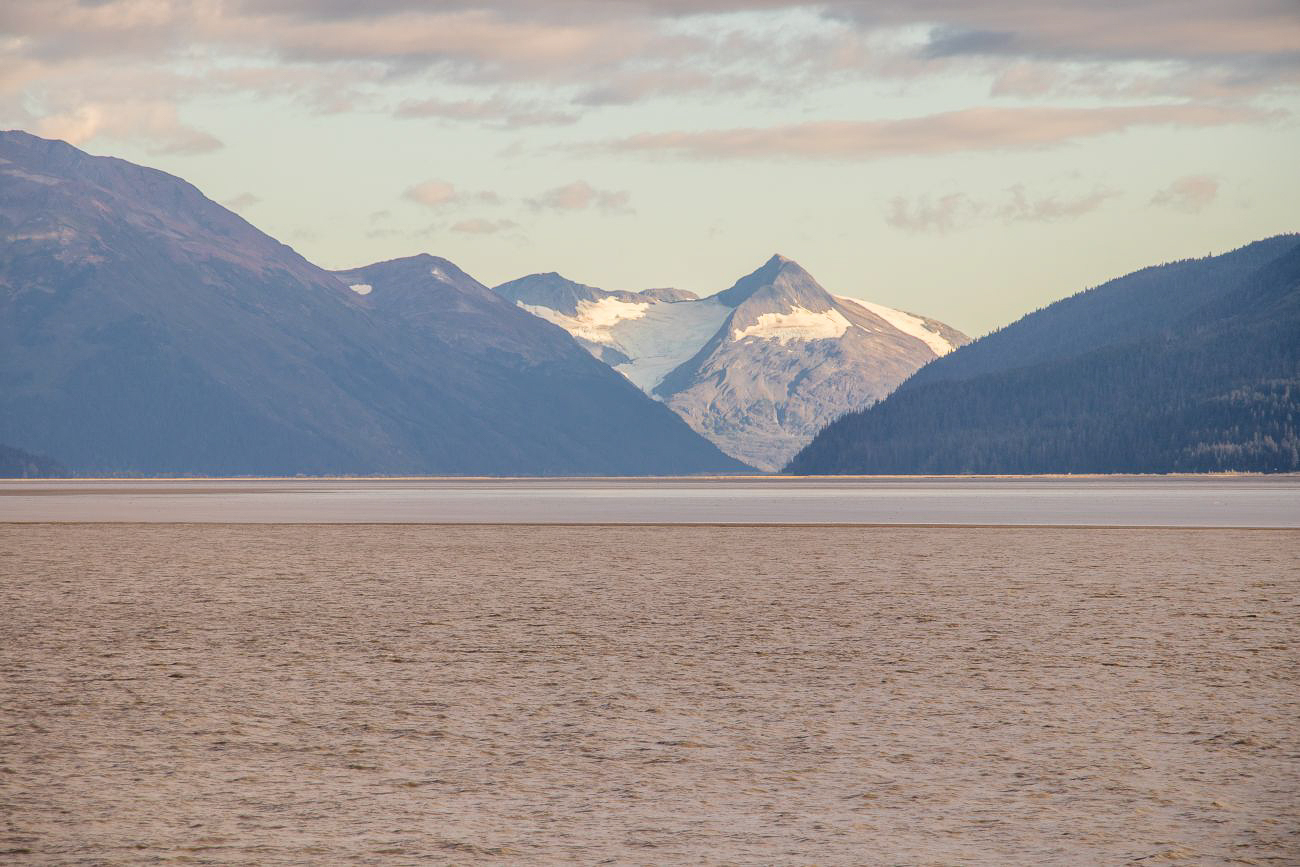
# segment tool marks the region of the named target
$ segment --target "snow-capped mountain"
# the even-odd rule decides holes
[[[665,302],[695,301],[699,299],[694,293],[670,288],[651,289],[640,292],[608,291],[571,281],[553,272],[532,275],[497,286],[494,291],[532,313],[564,328],[583,346],[594,355],[612,366],[625,366],[633,362],[633,356],[622,351],[610,337],[609,330],[620,322],[642,318],[650,306]],[[677,329],[659,328],[666,335]],[[641,386],[634,376],[627,376]]]
[[[784,465],[821,427],[845,412],[862,408],[885,396],[920,366],[969,341],[965,335],[937,321],[865,301],[829,293],[794,261],[777,256],[723,292],[701,299],[679,291],[611,292],[569,281],[555,274],[532,275],[497,287],[497,291],[521,307],[569,331],[584,347],[680,414],[695,429],[731,455],[760,468],[774,470]]]

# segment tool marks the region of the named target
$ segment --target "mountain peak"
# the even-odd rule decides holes
[[[450,261],[446,259],[427,252],[423,252],[415,254],[372,263],[361,267],[366,268],[384,267],[389,268],[423,268],[438,265],[451,265]]]
[[[529,305],[543,305],[570,315],[576,312],[578,304],[585,301],[596,301],[615,294],[573,281],[553,271],[528,275],[496,286],[492,291],[511,302]]]
[[[727,306],[735,307],[762,293],[781,296],[792,302],[807,306],[806,302],[812,302],[816,309],[824,309],[831,305],[831,297],[802,266],[793,260],[776,253],[760,268],[739,280],[730,288],[716,294],[714,298]]]
[[[492,292],[449,260],[427,253],[421,253],[333,273],[349,285],[366,285],[403,293],[424,296],[429,289],[437,287],[449,288],[461,294],[485,298],[496,298]]]

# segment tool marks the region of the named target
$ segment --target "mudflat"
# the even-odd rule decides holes
[[[851,527],[279,525],[272,524],[0,524],[0,854],[19,863],[373,864],[377,863],[886,864],[1295,863],[1300,860],[1300,540],[1297,530]]]
[[[831,524],[940,525],[1300,528],[1300,475],[1223,475],[1151,476],[749,477],[463,479],[459,478],[143,479],[0,480],[0,522],[392,523],[577,524]]]

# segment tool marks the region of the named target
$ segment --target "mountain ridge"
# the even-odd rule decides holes
[[[742,471],[746,468],[694,433],[676,416],[580,349],[564,332],[518,310],[449,262],[426,254],[334,274],[319,268],[177,177],[24,133],[0,133],[0,265],[0,443],[56,455],[74,473],[141,474],[658,474]],[[378,285],[363,295],[346,281]]]
[[[928,382],[993,372],[1057,357],[1064,352],[1078,352],[1101,347],[1159,328],[1215,294],[1223,281],[1239,279],[1281,255],[1300,234],[1285,233],[1249,243],[1220,254],[1151,265],[1075,293],[1029,313],[970,344],[959,360],[954,357],[928,365],[899,388],[912,388]],[[1142,315],[1134,315],[1135,305],[1124,303],[1126,297],[1154,288]],[[1183,278],[1175,282],[1168,279],[1175,274]]]

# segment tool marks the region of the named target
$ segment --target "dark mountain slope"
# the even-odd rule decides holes
[[[961,354],[976,349],[982,340],[942,360],[949,378],[909,383],[879,405],[831,423],[787,468],[793,473],[1029,473],[1050,472],[1295,471],[1300,462],[1300,239],[1286,235],[1199,263],[1177,263],[1189,289],[1182,306],[1168,283],[1146,283],[1156,297],[1148,300],[1136,292],[1110,303],[1152,310],[1143,333],[1106,345],[1032,364],[1011,367],[997,355],[1009,346],[1033,344],[1015,331],[1034,324],[1031,317],[1003,331],[1002,345],[981,355],[972,351],[974,373],[959,364]],[[1065,337],[1069,321],[1049,307],[1044,318]],[[1075,311],[1093,312],[1076,297],[1066,300]],[[1256,255],[1270,253],[1275,258],[1261,263]],[[1251,256],[1248,269],[1240,257],[1245,252]]]
[[[1073,357],[1094,349],[1119,344],[1163,330],[1190,312],[1229,292],[1265,265],[1279,257],[1300,239],[1300,235],[1283,235],[1259,241],[1219,256],[1185,260],[1149,267],[1062,299],[970,344],[958,352],[929,363],[899,387],[910,388],[938,380],[967,379],[987,373],[1023,367],[1050,360]]]
[[[500,417],[486,429],[460,424],[447,427],[440,446],[450,456],[470,450],[510,451],[524,445],[538,453],[530,459],[529,474],[587,473],[614,474],[736,472],[748,469],[703,440],[669,409],[646,398],[636,387],[582,350],[562,328],[546,323],[502,298],[445,259],[424,255],[376,264],[337,274],[348,284],[372,287],[360,300],[377,322],[407,345],[411,365],[419,359],[468,412],[497,412]],[[546,435],[545,423],[572,430],[564,436]],[[460,377],[445,376],[468,359],[470,368]]]
[[[740,467],[574,344],[562,331],[525,315],[441,259],[375,266],[375,281],[387,287],[389,270],[428,271],[427,278],[363,296],[176,178],[122,161],[90,156],[66,144],[11,131],[0,135],[0,371],[0,442],[55,455],[77,473],[521,473],[649,473],[733,470]]]

